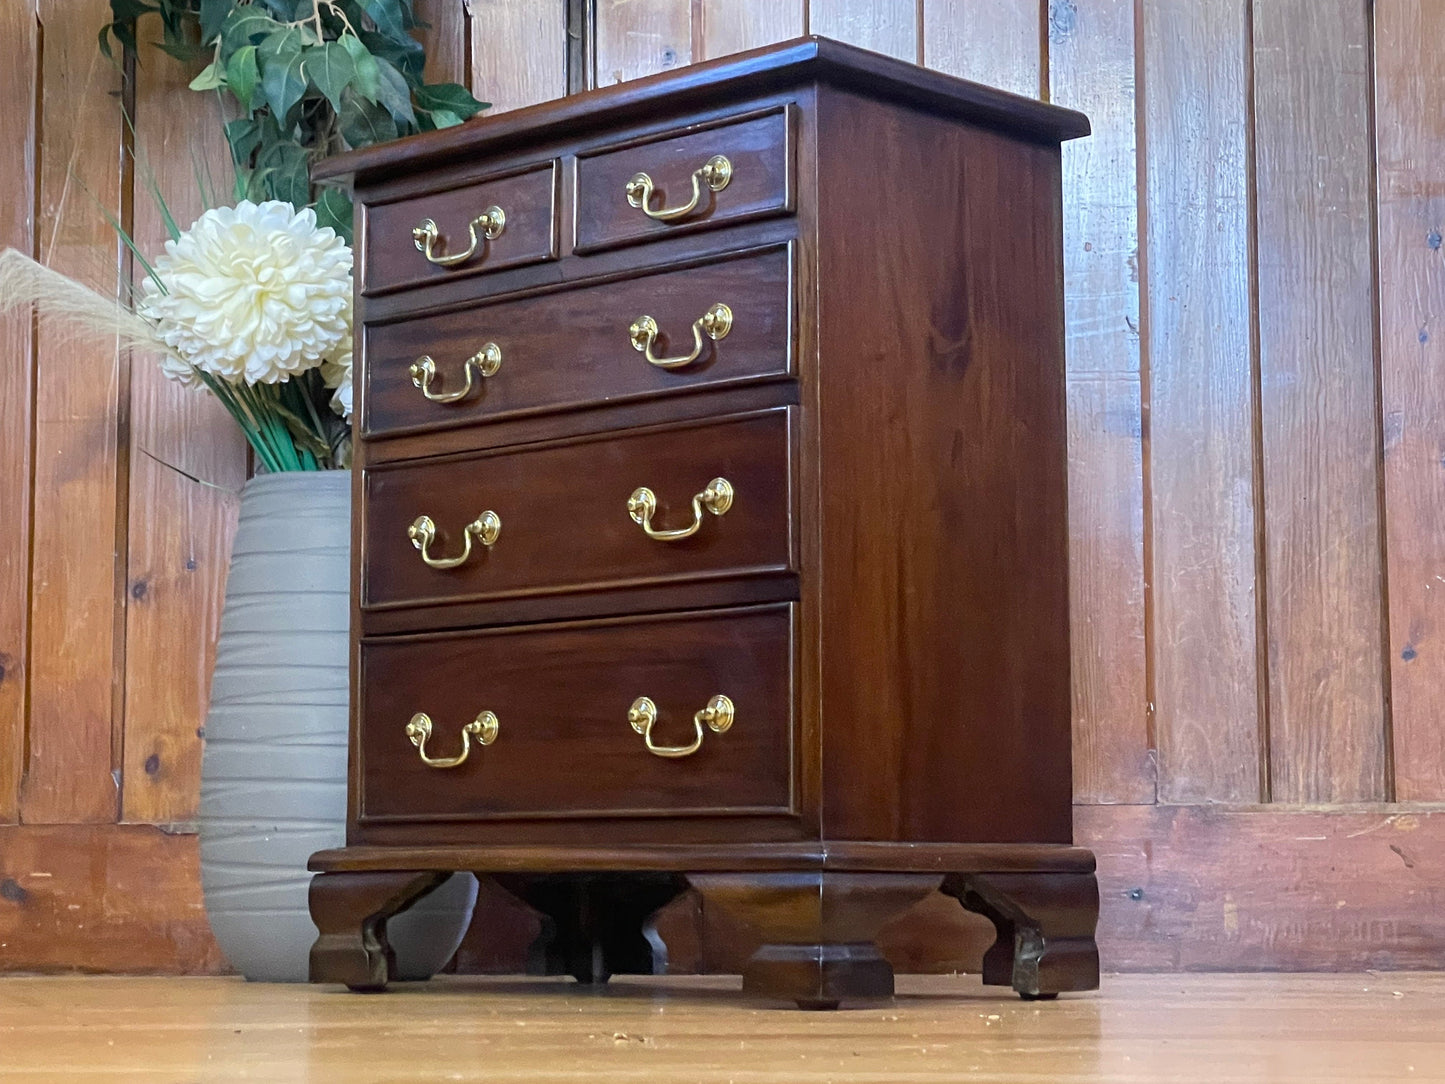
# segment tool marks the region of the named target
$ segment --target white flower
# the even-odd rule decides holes
[[[331,357],[321,364],[321,375],[326,386],[335,390],[331,403],[332,410],[346,420],[350,420],[352,413],[352,392],[353,354],[352,335],[348,333]]]
[[[184,361],[229,382],[274,383],[318,365],[335,351],[350,330],[352,252],[333,229],[317,227],[313,210],[297,211],[286,202],[270,201],[257,205],[245,200],[235,207],[208,210],[178,240],[170,241],[154,267],[165,289],[147,277],[137,312],[155,325],[157,336],[179,356],[163,366],[167,375],[193,385],[197,380]]]

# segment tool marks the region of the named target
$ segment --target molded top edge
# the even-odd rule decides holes
[[[1090,134],[1090,123],[1084,114],[944,74],[820,36],[809,36],[492,116],[482,116],[455,127],[349,152],[318,162],[312,169],[313,180],[378,180],[400,172],[434,167],[550,137],[566,137],[573,129],[584,129],[599,120],[624,121],[655,115],[659,107],[684,108],[716,103],[720,97],[744,97],[814,80],[1000,130],[1034,142],[1056,143]]]

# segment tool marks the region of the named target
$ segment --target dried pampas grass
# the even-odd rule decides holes
[[[165,356],[171,353],[156,336],[152,327],[118,300],[104,295],[44,266],[17,250],[7,248],[0,252],[0,314],[33,307],[42,322],[76,338],[117,340],[120,347],[158,356]]]

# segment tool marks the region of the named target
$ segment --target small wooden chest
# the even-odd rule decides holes
[[[893,973],[872,942],[882,924],[938,888],[992,919],[1000,934],[984,976],[1033,998],[1096,986],[1094,857],[1072,846],[1060,142],[1088,132],[1085,117],[812,37],[329,160],[317,176],[353,178],[358,214],[353,700],[348,846],[313,857],[314,980],[383,987],[393,966],[384,922],[459,869],[488,876],[551,916],[542,958],[585,981],[661,966],[647,916],[689,885],[761,933],[744,988],[812,1007],[892,993]]]

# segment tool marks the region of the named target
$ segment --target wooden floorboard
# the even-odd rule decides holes
[[[0,978],[0,1080],[269,1081],[662,1081],[755,1084],[801,1081],[1034,1081],[1124,1083],[1445,1081],[1445,974],[1361,974],[1349,975],[1107,975],[1102,992],[1033,1005],[980,985],[976,977],[904,977],[894,1003],[835,1013],[804,1013],[741,1001],[736,978],[626,979],[595,995],[561,980],[455,978],[368,997],[331,989],[248,984],[236,978]]]

